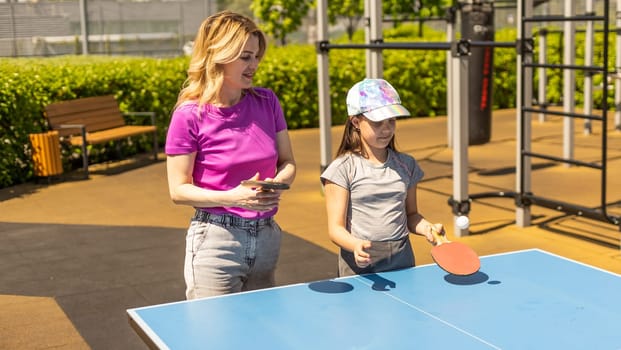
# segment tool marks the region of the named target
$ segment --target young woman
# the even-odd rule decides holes
[[[253,21],[239,14],[225,11],[209,16],[198,30],[185,84],[179,95],[171,120],[166,141],[167,167],[170,196],[175,203],[197,208],[188,229],[184,274],[188,299],[231,293],[273,286],[275,269],[280,250],[281,230],[273,218],[277,210],[281,191],[241,184],[245,180],[262,180],[292,184],[296,169],[285,119],[278,99],[270,89],[253,87],[253,77],[266,50],[266,38]]]
[[[395,149],[394,135],[397,117],[410,115],[409,111],[402,106],[398,93],[389,83],[381,79],[366,79],[352,86],[347,96],[348,119],[336,158],[320,176],[324,186],[330,239],[341,248],[338,264],[339,276],[387,271],[415,266],[415,260],[409,237],[410,232],[425,236],[429,242],[435,242],[432,229],[444,233],[442,224],[430,224],[418,211],[416,192],[418,182],[423,178],[423,172],[414,158]]]

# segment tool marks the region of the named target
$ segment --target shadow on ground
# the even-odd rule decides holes
[[[126,309],[184,299],[183,260],[185,239],[183,230],[174,228],[10,223],[0,223],[0,274],[2,278],[0,294],[49,297],[54,298],[78,331],[92,349],[135,349],[146,348],[143,343],[130,327],[127,320]],[[333,253],[286,233],[283,239],[283,247],[277,274],[277,284],[282,285],[331,278],[336,274],[336,258]]]
[[[85,181],[89,180],[81,169],[57,175],[46,177],[35,178],[28,182],[6,188],[0,188],[0,202],[33,194],[49,186],[61,183],[67,183]],[[152,164],[163,162],[164,156],[159,156],[158,160],[154,161],[150,155],[139,154],[127,159],[111,162],[107,162],[92,164],[89,167],[90,176],[108,176],[117,175],[139,169]]]

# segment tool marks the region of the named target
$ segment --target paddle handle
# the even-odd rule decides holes
[[[445,235],[438,232],[436,228],[432,225],[431,226],[431,232],[435,239],[435,244],[436,246],[440,245],[444,243],[448,243],[450,242],[446,237]]]

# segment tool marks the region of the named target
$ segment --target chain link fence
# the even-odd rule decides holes
[[[26,2],[4,2],[0,2],[0,57],[52,56],[83,53],[86,46],[89,54],[114,55],[133,55],[167,57],[182,55],[186,44],[193,39],[200,24],[208,15],[216,11],[216,0],[160,1],[109,1],[103,0],[83,1],[85,11],[81,11],[80,0]],[[88,41],[83,41],[82,28],[86,28],[88,35]]]

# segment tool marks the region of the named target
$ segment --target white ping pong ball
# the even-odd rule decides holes
[[[469,218],[466,216],[463,215],[456,218],[456,226],[461,229],[466,229],[469,227],[470,221],[469,223]]]

